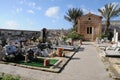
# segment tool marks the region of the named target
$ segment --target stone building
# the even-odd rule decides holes
[[[97,37],[100,35],[102,26],[102,17],[91,13],[89,13],[87,14],[82,16],[78,18],[78,24],[77,28],[79,28],[77,30],[79,34],[83,35],[85,40],[94,41],[96,38]]]

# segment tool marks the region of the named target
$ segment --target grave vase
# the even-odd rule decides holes
[[[63,49],[64,48],[59,48],[57,49],[58,55],[58,57],[62,57]]]
[[[50,62],[50,60],[48,59],[44,59],[44,66],[49,66]]]

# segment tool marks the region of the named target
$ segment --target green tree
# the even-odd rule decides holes
[[[66,19],[66,20],[73,23],[73,28],[76,32],[77,28],[78,18],[79,17],[83,15],[83,11],[81,9],[77,8],[71,8],[67,10],[69,11],[65,13],[67,14],[63,17]]]
[[[78,40],[83,38],[83,36],[79,34],[75,31],[72,31],[68,33],[68,38],[70,38],[74,40]]]
[[[106,26],[104,30],[104,34],[107,35],[110,24],[110,22],[111,18],[112,18],[116,17],[120,15],[120,8],[119,4],[111,3],[107,4],[103,7],[105,8],[99,9],[98,10],[101,14],[106,20]]]

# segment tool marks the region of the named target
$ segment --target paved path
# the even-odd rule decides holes
[[[85,42],[82,46],[79,52],[75,54],[68,64],[66,66],[62,72],[60,73],[53,73],[47,72],[36,70],[28,69],[15,66],[0,64],[0,72],[12,73],[13,74],[18,74],[25,77],[33,78],[37,80],[111,80],[108,76],[108,72],[106,72],[103,64],[101,61],[99,56],[97,52],[95,47],[89,42]]]

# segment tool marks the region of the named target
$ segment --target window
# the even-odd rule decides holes
[[[89,27],[87,27],[87,34],[89,34]]]
[[[87,34],[92,34],[92,27],[87,27]]]
[[[90,16],[88,19],[89,20],[91,20]]]
[[[90,34],[92,34],[92,27],[90,27]]]

